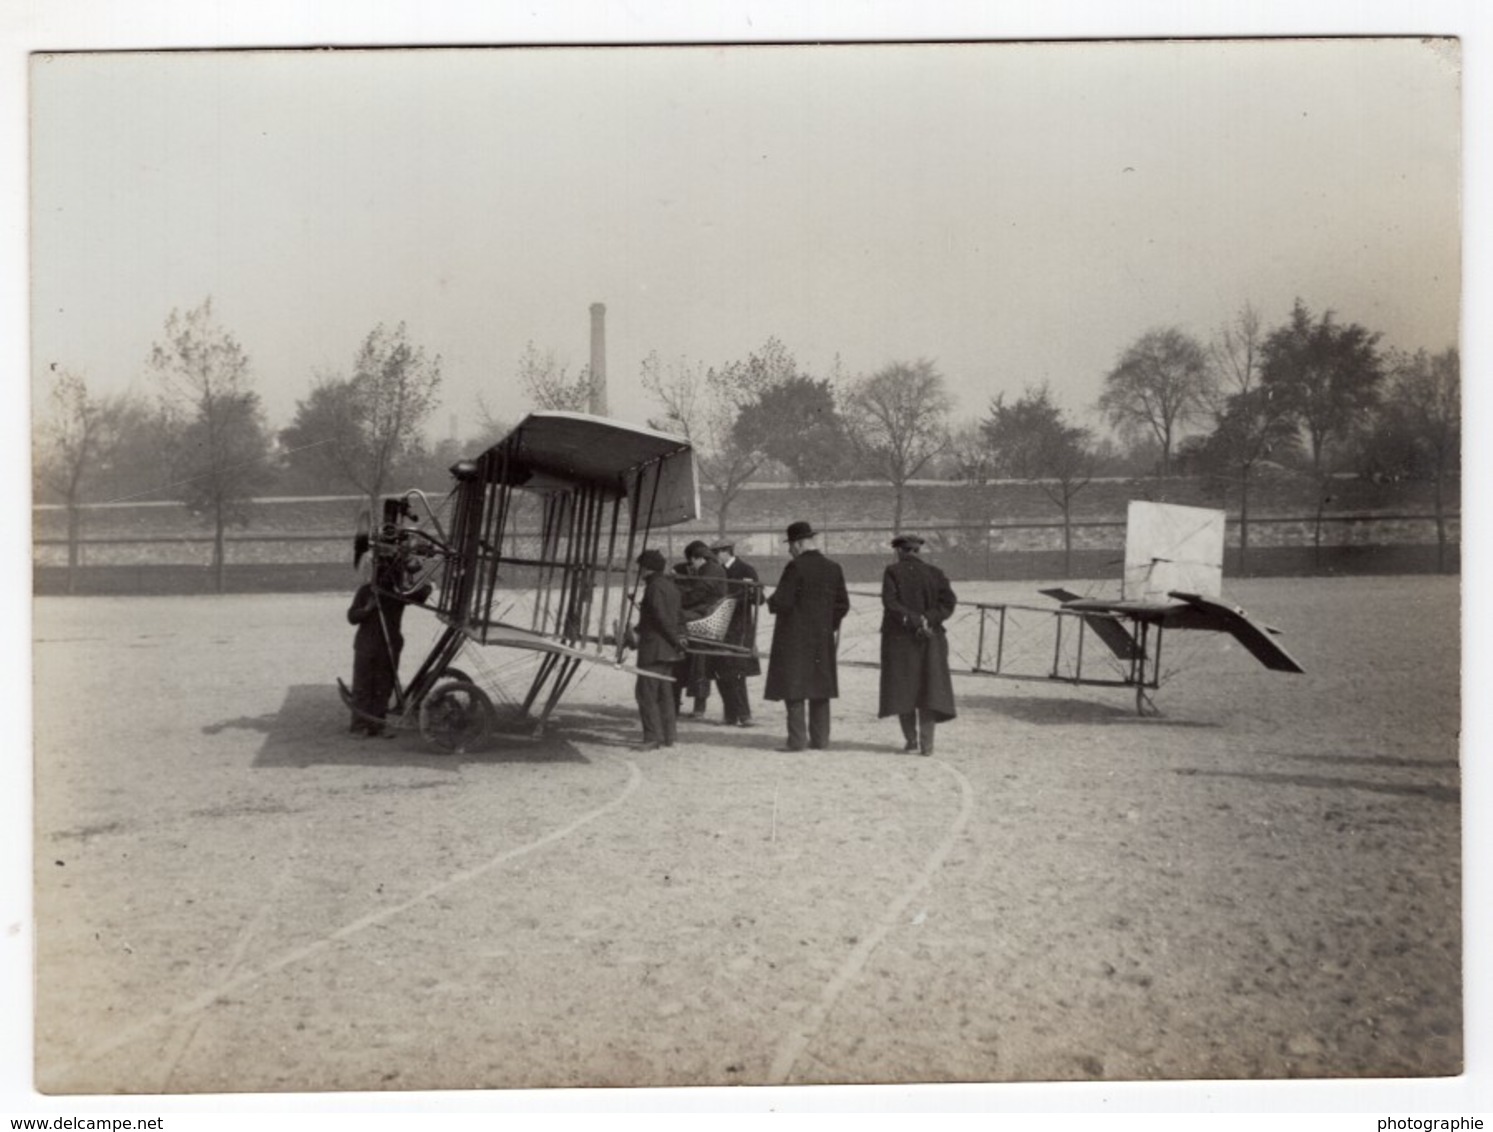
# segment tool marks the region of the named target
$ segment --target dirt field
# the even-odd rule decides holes
[[[640,752],[630,677],[597,669],[572,692],[550,737],[452,757],[433,754],[415,733],[389,742],[350,739],[333,680],[352,664],[344,595],[42,599],[36,603],[36,1087],[48,1093],[394,1090],[571,1086],[1435,1076],[1462,1070],[1458,580],[1440,577],[1237,582],[1228,595],[1278,626],[1308,675],[1269,674],[1229,640],[1167,635],[1179,672],[1158,694],[1162,718],[1137,718],[1124,691],[962,678],[959,719],[941,730],[937,757],[903,756],[895,722],[875,720],[875,672],[844,672],[831,752],[780,754],[781,710],[765,704],[753,731],[687,722],[676,751]],[[1034,586],[961,586],[961,596],[1031,600]]]

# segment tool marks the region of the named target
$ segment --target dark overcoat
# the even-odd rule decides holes
[[[674,578],[662,573],[655,573],[647,580],[639,606],[640,616],[635,631],[637,642],[637,664],[641,666],[673,663],[684,657],[683,642],[684,630],[681,597]]]
[[[402,619],[406,605],[424,603],[433,589],[428,583],[405,597],[375,584],[365,583],[359,587],[347,612],[347,620],[355,626],[352,695],[354,703],[361,715],[384,718],[397,685],[397,673],[403,646]],[[378,580],[386,584],[391,580],[385,575]]]
[[[776,617],[763,696],[770,701],[835,698],[838,694],[836,651],[836,633],[850,606],[842,568],[817,550],[806,550],[787,564],[767,606]]]
[[[726,570],[715,559],[705,559],[697,570],[687,563],[675,568],[675,581],[678,587],[683,605],[683,617],[686,622],[697,620],[709,614],[726,595],[728,588]],[[712,675],[711,656],[692,651],[680,664],[677,677],[687,693],[698,700],[708,698],[710,681]]]
[[[948,656],[948,644],[944,623],[956,609],[956,597],[946,576],[940,569],[916,557],[905,557],[885,568],[882,586],[883,619],[882,623],[879,716],[900,715],[922,708],[939,721],[953,719],[956,714]]]
[[[686,620],[695,620],[708,614],[727,593],[726,571],[717,561],[706,559],[697,571],[686,566],[684,570],[676,569],[675,580],[679,588]]]
[[[386,664],[391,672],[397,669],[404,642],[402,631],[402,619],[406,605],[424,603],[434,588],[428,584],[404,597],[388,589],[365,583],[357,591],[347,614],[349,623],[357,626],[354,641],[355,655],[376,659],[375,663]]]
[[[755,653],[756,645],[754,607],[763,601],[757,569],[737,556],[725,569],[727,579],[731,582],[728,594],[737,601],[725,638],[725,643],[751,651],[749,656],[712,656],[711,673],[717,677],[734,675],[754,677],[761,674],[760,662]]]

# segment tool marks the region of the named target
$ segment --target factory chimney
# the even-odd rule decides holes
[[[594,415],[607,416],[606,356],[605,349],[605,304],[597,302],[590,305],[591,325],[590,356],[590,385],[589,412]]]

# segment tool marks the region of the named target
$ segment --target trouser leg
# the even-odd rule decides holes
[[[809,747],[816,749],[827,749],[830,738],[830,702],[828,698],[810,700],[808,725],[809,735]]]
[[[707,708],[710,689],[710,681],[706,671],[707,657],[694,655],[687,658],[685,662],[685,691],[691,698],[693,715],[702,716]]]
[[[372,650],[355,648],[352,685],[352,701],[356,711],[352,714],[351,730],[366,732],[373,726],[373,720],[369,718],[374,712],[374,695],[378,657]]]
[[[669,678],[673,674],[670,664],[645,665],[646,671],[658,674],[654,677],[641,676],[637,678],[636,695],[643,724],[645,742],[673,746],[676,736],[675,686]]]
[[[664,698],[672,704],[670,687],[664,682],[640,674],[636,679],[635,695],[642,727],[644,743],[661,743],[663,734],[658,689],[662,689],[665,694]]]
[[[932,754],[934,750],[934,739],[936,724],[936,719],[931,713],[923,709],[917,709],[917,720],[919,732],[920,750],[924,755]]]
[[[751,714],[747,694],[745,677],[739,674],[727,674],[716,678],[723,705],[724,716],[728,723],[742,722],[750,719]]]
[[[785,701],[787,719],[788,747],[793,750],[804,750],[808,744],[808,734],[805,719],[805,701],[801,699]]]
[[[366,721],[367,730],[372,734],[381,734],[384,729],[383,721],[387,714],[389,701],[394,689],[394,672],[385,658],[378,658],[372,667],[368,684],[368,693],[364,708],[369,715],[375,717],[375,721]]]
[[[660,680],[654,682],[659,684],[662,690],[659,695],[659,707],[661,719],[662,743],[667,747],[671,747],[676,743],[677,729],[677,716],[676,703],[665,682]]]
[[[898,719],[905,741],[909,748],[915,747],[918,742],[918,717],[916,711],[899,713]]]

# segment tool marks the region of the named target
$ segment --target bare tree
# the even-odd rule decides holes
[[[853,443],[865,464],[892,485],[894,494],[893,533],[900,532],[907,484],[938,454],[948,447],[948,417],[953,405],[941,375],[930,360],[922,359],[912,363],[895,362],[852,385],[846,400],[846,417]]]
[[[351,379],[329,374],[320,377],[307,399],[298,403],[295,420],[280,435],[290,463],[319,470],[344,482],[369,498],[372,512],[377,515],[381,494],[394,474],[413,474],[424,460],[423,425],[438,403],[441,358],[427,359],[423,349],[410,344],[404,322],[389,331],[382,324],[370,332],[358,349]]]
[[[999,474],[1035,483],[1059,508],[1063,518],[1065,575],[1071,575],[1072,531],[1072,511],[1075,498],[1092,481],[1094,464],[1088,430],[1067,424],[1060,409],[1052,402],[1048,385],[1028,387],[1020,399],[1008,406],[1002,393],[992,401],[989,415],[981,425],[988,447],[992,469]]]
[[[642,363],[641,385],[662,405],[664,417],[649,422],[653,427],[678,433],[693,445],[701,479],[716,492],[718,533],[726,533],[730,505],[767,458],[761,448],[761,437],[736,427],[744,406],[756,400],[781,371],[787,353],[771,338],[762,350],[717,370],[682,358],[666,366],[654,351]]]
[[[1432,480],[1438,543],[1438,570],[1448,570],[1448,542],[1446,514],[1446,484],[1460,473],[1462,441],[1460,358],[1458,349],[1453,347],[1433,356],[1422,350],[1411,356],[1396,356],[1392,361],[1393,382],[1384,408],[1385,427],[1400,438],[1404,451],[1402,470],[1412,477]]]
[[[224,533],[227,523],[248,524],[248,501],[254,489],[269,479],[269,442],[258,395],[250,386],[249,359],[235,338],[215,322],[210,298],[185,314],[173,309],[165,324],[165,342],[154,344],[148,362],[160,382],[168,418],[172,423],[172,460],[179,496],[193,513],[206,516],[214,531],[213,565],[218,592],[224,591]]]
[[[479,394],[477,398],[478,411],[477,416],[476,429],[471,438],[471,448],[475,451],[482,451],[501,440],[515,427],[515,423],[489,404],[485,397]]]
[[[1125,435],[1150,434],[1161,449],[1161,476],[1170,476],[1172,455],[1180,429],[1204,411],[1209,376],[1204,349],[1193,338],[1176,327],[1149,330],[1130,346],[1104,380],[1106,385],[1097,405],[1115,428]]]
[[[592,377],[589,365],[583,367],[574,379],[570,378],[567,367],[559,363],[553,350],[540,354],[531,340],[519,360],[517,372],[520,384],[525,388],[537,409],[551,411],[587,412],[589,408],[592,390]]]
[[[1239,571],[1248,569],[1250,492],[1253,475],[1260,462],[1295,450],[1295,426],[1288,401],[1264,385],[1262,375],[1263,326],[1260,315],[1252,305],[1245,304],[1231,321],[1223,324],[1209,345],[1209,359],[1213,374],[1208,400],[1215,422],[1214,432],[1204,444],[1204,458],[1215,465],[1219,474],[1238,488],[1240,535]]]
[[[55,369],[56,377],[49,392],[48,411],[38,425],[35,435],[34,472],[39,490],[60,500],[66,508],[68,559],[67,592],[74,592],[81,530],[81,508],[87,484],[103,472],[119,439],[121,420],[127,406],[121,398],[100,398],[90,392],[84,375],[67,369]]]
[[[966,420],[950,430],[947,457],[949,474],[955,478],[977,486],[986,484],[994,475],[994,461],[982,422],[978,420]]]

